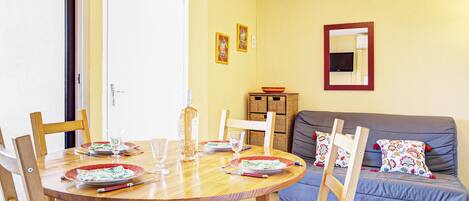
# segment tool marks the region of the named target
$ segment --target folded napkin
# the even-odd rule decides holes
[[[260,170],[265,169],[263,170],[274,169],[279,169],[284,168],[287,166],[286,164],[281,162],[278,160],[242,160],[240,164],[238,165],[242,168],[244,168]]]
[[[110,168],[106,168],[90,170],[85,170],[77,169],[77,179],[81,181],[105,181],[121,179],[129,178],[135,175],[135,174],[132,170],[128,169],[126,169],[122,166],[115,166],[117,167]]]

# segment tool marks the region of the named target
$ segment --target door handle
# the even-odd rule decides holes
[[[114,106],[116,105],[116,94],[119,93],[125,93],[125,91],[117,90],[116,89],[115,84],[111,83],[110,85],[111,97],[111,105]]]

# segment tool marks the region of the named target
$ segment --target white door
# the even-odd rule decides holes
[[[107,136],[119,136],[126,140],[139,140],[160,137],[177,137],[177,129],[179,112],[183,106],[186,87],[186,52],[187,48],[186,5],[185,0],[107,0],[104,5],[107,10],[107,28],[105,36],[106,46],[105,57],[107,69],[105,81],[107,93],[107,110],[106,114]]]

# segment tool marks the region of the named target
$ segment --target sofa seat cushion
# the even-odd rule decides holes
[[[385,198],[384,200],[432,201],[445,200],[468,201],[468,192],[457,177],[451,175],[435,173],[436,178],[432,179],[414,175],[402,173],[393,173],[375,172],[376,168],[368,168],[364,167],[362,169],[357,190],[356,200],[363,200],[359,197],[366,197],[368,201],[373,198]],[[298,192],[305,188],[310,188],[309,195],[316,201],[317,194],[322,176],[323,168],[310,165],[308,165],[307,172],[304,178],[296,184],[280,192],[280,196],[282,200],[296,200],[288,196],[293,191]],[[345,174],[347,169],[336,167],[333,174],[342,182],[344,182]],[[333,196],[329,196],[330,200],[335,200]],[[309,196],[307,194],[302,196]],[[298,194],[292,196],[298,196]]]

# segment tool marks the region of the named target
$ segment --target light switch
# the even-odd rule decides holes
[[[256,38],[255,34],[254,36],[253,34],[251,37],[251,46],[252,48],[256,48],[257,43]]]

